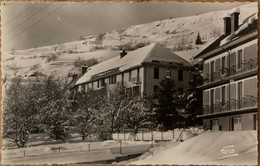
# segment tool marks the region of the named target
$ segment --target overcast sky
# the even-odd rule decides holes
[[[61,43],[67,42],[79,39],[80,36],[87,36],[135,25],[172,17],[173,18],[200,14],[212,11],[225,10],[241,5],[246,4],[237,2],[235,3],[188,3],[178,2],[151,3],[145,2],[141,3],[115,2],[105,2],[101,3],[93,2],[54,2],[35,3],[15,2],[2,2],[1,7],[2,42],[3,51],[10,50],[13,48],[17,50]]]

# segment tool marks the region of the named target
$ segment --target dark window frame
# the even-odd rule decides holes
[[[132,79],[132,71],[130,69],[129,74],[129,81],[133,80]]]
[[[155,67],[154,70],[154,79],[159,79],[159,73],[160,71],[158,67]]]
[[[238,49],[237,56],[237,68],[238,70],[242,69],[242,65],[243,53],[242,49],[240,49],[239,51]]]
[[[183,70],[178,70],[178,81],[183,81],[183,77],[184,73]]]

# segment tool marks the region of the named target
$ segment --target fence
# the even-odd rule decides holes
[[[163,132],[164,131],[156,131],[144,129],[140,129],[138,133],[135,136],[131,130],[123,130],[122,132],[114,133],[112,135],[112,139],[115,140],[126,140],[145,141],[163,141],[180,140],[185,140],[196,135],[189,130],[181,129],[176,129]]]

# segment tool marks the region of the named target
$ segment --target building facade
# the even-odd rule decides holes
[[[141,96],[146,92],[152,93],[158,89],[160,81],[166,76],[170,76],[174,80],[176,87],[179,90],[185,92],[190,88],[190,74],[193,68],[191,64],[187,61],[183,59],[166,48],[156,43],[154,43],[147,46],[128,53],[124,51],[118,56],[109,60],[100,63],[87,69],[83,76],[77,80],[74,87],[79,91],[87,92],[90,90],[99,91],[111,89],[115,88],[119,85],[123,85],[132,93],[137,94]]]
[[[239,10],[235,10],[231,15],[224,18],[224,35],[221,36],[214,42],[199,54],[195,58],[203,58],[203,84],[197,88],[203,88],[203,115],[198,116],[202,118],[205,129],[230,131],[237,130],[256,130],[258,126],[258,84],[257,86],[258,78],[257,74],[258,68],[258,52],[257,13],[246,20],[239,27]]]

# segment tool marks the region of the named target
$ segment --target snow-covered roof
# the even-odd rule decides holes
[[[233,13],[240,13],[240,9],[241,8],[237,7],[230,10],[231,15]]]
[[[231,34],[221,41],[220,46],[221,46],[229,42],[241,32],[247,28],[252,24],[254,23],[254,21],[258,20],[258,13],[256,13],[250,17],[245,21],[243,23],[239,28],[239,29]]]
[[[194,57],[197,58],[203,56],[208,56],[205,54],[210,54],[211,51],[216,50],[225,45],[246,35],[256,31],[257,29],[258,13],[255,13],[243,21],[243,23],[239,26],[238,30],[237,30],[229,35],[228,36],[224,35],[221,36],[213,42],[213,44],[206,48],[201,52]],[[223,51],[223,49],[220,50]],[[236,11],[238,11],[237,9]]]
[[[145,62],[151,62],[155,60],[157,61],[168,62],[172,62],[177,64],[181,64],[184,66],[188,66],[186,67],[192,66],[190,63],[174,53],[169,49],[164,47],[161,45],[157,43],[153,43],[149,45],[128,53],[127,55],[122,58],[121,59],[119,55],[113,58],[106,61],[100,63],[89,68],[87,72],[76,82],[76,86],[77,85],[90,81],[97,76],[107,75],[107,74],[115,72],[121,72],[127,70],[131,68],[137,67],[141,65]]]

